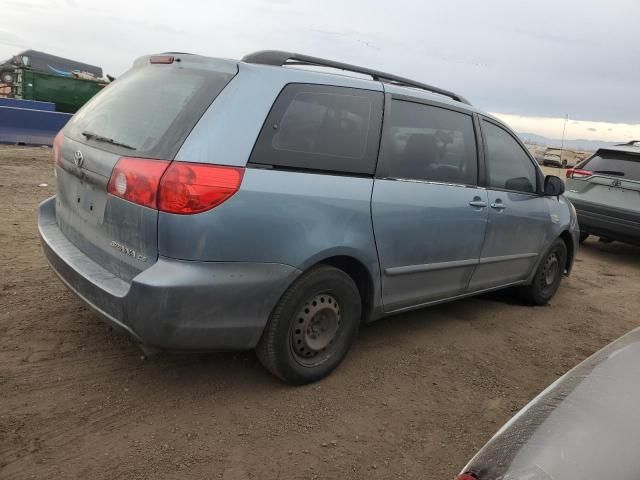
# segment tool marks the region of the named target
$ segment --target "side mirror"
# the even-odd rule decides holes
[[[546,175],[544,182],[544,196],[558,196],[562,195],[565,191],[565,185],[562,179],[556,176],[550,175]]]

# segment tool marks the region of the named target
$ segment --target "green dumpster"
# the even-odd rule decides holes
[[[21,71],[21,98],[27,100],[31,100],[51,102],[55,103],[58,112],[74,113],[92,97],[99,91],[107,85],[107,83],[97,81],[66,77],[54,75],[23,68]]]

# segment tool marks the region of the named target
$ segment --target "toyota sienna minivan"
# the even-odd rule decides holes
[[[577,247],[579,232],[573,207],[563,196],[564,185],[558,177],[545,177],[517,136],[499,120],[474,108],[460,95],[401,77],[351,65],[286,52],[266,51],[249,55],[238,61],[179,53],[145,56],[136,60],[132,68],[88,102],[56,137],[54,148],[57,194],[39,206],[39,229],[45,256],[60,279],[101,317],[145,346],[182,351],[255,349],[266,369],[290,384],[310,383],[328,375],[346,356],[360,325],[392,314],[506,287],[515,287],[529,303],[544,305],[554,295],[564,274],[569,274]]]

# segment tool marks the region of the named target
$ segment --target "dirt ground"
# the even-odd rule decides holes
[[[539,391],[578,362],[638,324],[640,249],[618,243],[602,244],[590,238],[579,252],[573,275],[565,281],[549,307],[523,307],[504,294],[489,295],[405,314],[363,327],[350,355],[334,375],[315,385],[291,389],[263,371],[254,354],[160,355],[145,359],[130,340],[101,323],[50,271],[41,253],[36,228],[36,204],[54,193],[55,183],[49,149],[2,147],[0,151],[0,478],[165,479],[325,478],[348,479],[451,479],[482,444],[508,419]]]

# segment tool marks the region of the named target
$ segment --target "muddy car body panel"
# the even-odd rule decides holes
[[[90,258],[66,237],[56,222],[55,197],[44,201],[40,207],[39,229],[44,252],[52,268],[64,283],[108,323],[146,345],[176,350],[244,350],[254,347],[263,331],[265,319],[284,290],[300,273],[297,269],[284,264],[251,262],[191,262],[162,257],[155,258],[152,266],[137,275],[128,283]],[[238,302],[239,295],[252,301]]]

